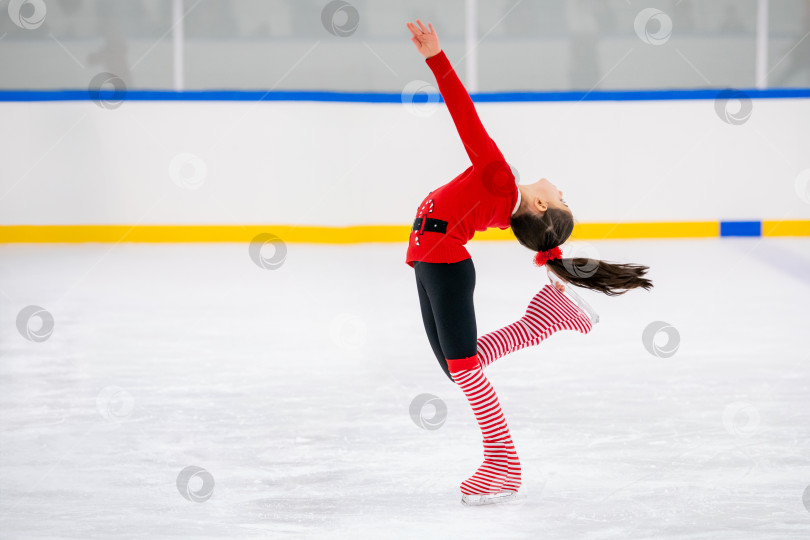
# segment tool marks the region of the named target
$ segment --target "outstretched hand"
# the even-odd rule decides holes
[[[565,292],[565,287],[561,278],[552,272],[547,268],[547,274],[552,284],[561,292]]]
[[[433,29],[432,24],[428,23],[427,29],[421,21],[417,18],[418,27],[412,23],[408,22],[407,26],[414,36],[410,39],[415,45],[419,53],[423,55],[426,59],[436,55],[441,51],[437,35]]]

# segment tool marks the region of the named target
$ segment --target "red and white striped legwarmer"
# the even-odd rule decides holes
[[[529,346],[534,346],[559,330],[575,330],[587,335],[592,329],[592,324],[589,318],[578,310],[577,305],[553,286],[547,284],[532,299],[524,316],[517,321],[503,328],[480,337],[477,342],[477,352],[483,369],[502,356]]]
[[[470,404],[483,436],[484,462],[471,477],[463,482],[460,487],[462,493],[467,495],[497,493],[501,491],[517,491],[521,484],[520,463],[495,391],[485,376],[477,356],[460,359],[448,359],[448,366],[454,380],[462,390]]]

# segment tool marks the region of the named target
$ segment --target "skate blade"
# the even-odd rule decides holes
[[[489,494],[462,495],[461,503],[467,506],[476,506],[492,504],[499,504],[517,501],[524,498],[523,494],[519,492],[509,491],[503,491],[501,492]]]
[[[553,284],[560,283],[565,287],[565,291],[560,294],[567,296],[577,306],[579,311],[590,320],[592,325],[599,323],[599,315],[590,305],[575,292],[572,289],[571,285],[564,282],[549,270],[546,270],[553,287],[557,290]]]

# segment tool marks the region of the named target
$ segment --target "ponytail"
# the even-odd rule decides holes
[[[647,266],[632,264],[616,264],[596,259],[576,257],[572,258],[555,258],[549,260],[547,254],[541,253],[550,251],[564,243],[573,231],[574,223],[573,215],[570,211],[550,206],[542,216],[528,211],[511,218],[511,228],[519,242],[524,246],[539,253],[536,259],[538,265],[546,264],[559,278],[573,285],[601,292],[609,296],[621,295],[631,289],[638,288],[649,290],[653,285],[651,280],[643,277],[649,269]]]
[[[601,292],[609,296],[615,296],[623,294],[631,289],[638,288],[649,290],[653,286],[652,281],[643,277],[650,268],[642,265],[610,263],[596,259],[575,257],[571,258],[549,260],[546,264],[555,274],[565,281],[573,285]]]

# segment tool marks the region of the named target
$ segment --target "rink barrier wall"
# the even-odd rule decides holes
[[[262,233],[274,234],[287,243],[345,244],[374,243],[407,243],[410,227],[385,225],[374,226],[326,227],[283,225],[46,225],[0,225],[0,244],[15,243],[117,243],[121,242],[148,243],[249,242]],[[575,226],[571,240],[669,238],[749,237],[810,236],[810,220],[786,220],[782,221],[750,221],[631,223],[580,223]],[[515,240],[510,230],[492,229],[476,233],[474,240]]]
[[[299,91],[194,90],[177,91],[165,90],[96,90],[62,89],[58,90],[0,90],[0,102],[77,101],[94,101],[100,99],[139,101],[297,101],[375,103],[402,103],[404,93],[377,92]],[[716,88],[702,89],[587,91],[511,92],[480,92],[471,94],[472,100],[479,103],[598,101],[636,101],[716,99],[723,93],[733,91],[736,97],[743,97],[751,99],[810,98],[810,88],[735,89]],[[408,94],[408,102],[423,103],[429,101],[426,93]],[[443,99],[439,93],[429,99],[444,103]]]
[[[345,101],[365,99],[370,95],[333,92],[162,92],[157,96],[181,99],[193,95],[200,100],[132,102],[115,112],[95,106],[87,90],[52,92],[5,92],[7,98],[65,99],[58,101],[0,103],[5,121],[0,132],[0,144],[13,159],[2,160],[0,178],[0,242],[239,242],[271,228],[289,242],[333,243],[398,242],[406,239],[416,204],[430,191],[469,166],[468,156],[456,139],[451,116],[437,108],[426,117],[398,104],[400,94],[386,94],[388,104],[293,102],[236,102],[223,99],[234,94],[245,100],[329,97]],[[657,92],[523,93],[520,99],[605,100],[591,103],[490,103],[480,108],[524,183],[547,176],[559,184],[578,211],[574,238],[681,238],[735,236],[807,235],[810,139],[804,126],[810,125],[810,99],[760,99],[745,125],[734,125],[717,113],[719,90],[683,90]],[[810,89],[750,91],[753,98],[810,96]],[[511,231],[492,230],[475,236],[484,240],[512,239]],[[505,100],[517,94],[474,94],[475,101]],[[179,177],[176,162],[201,174],[200,179]],[[130,91],[126,99],[149,98],[149,91]],[[412,174],[415,161],[426,174]]]

